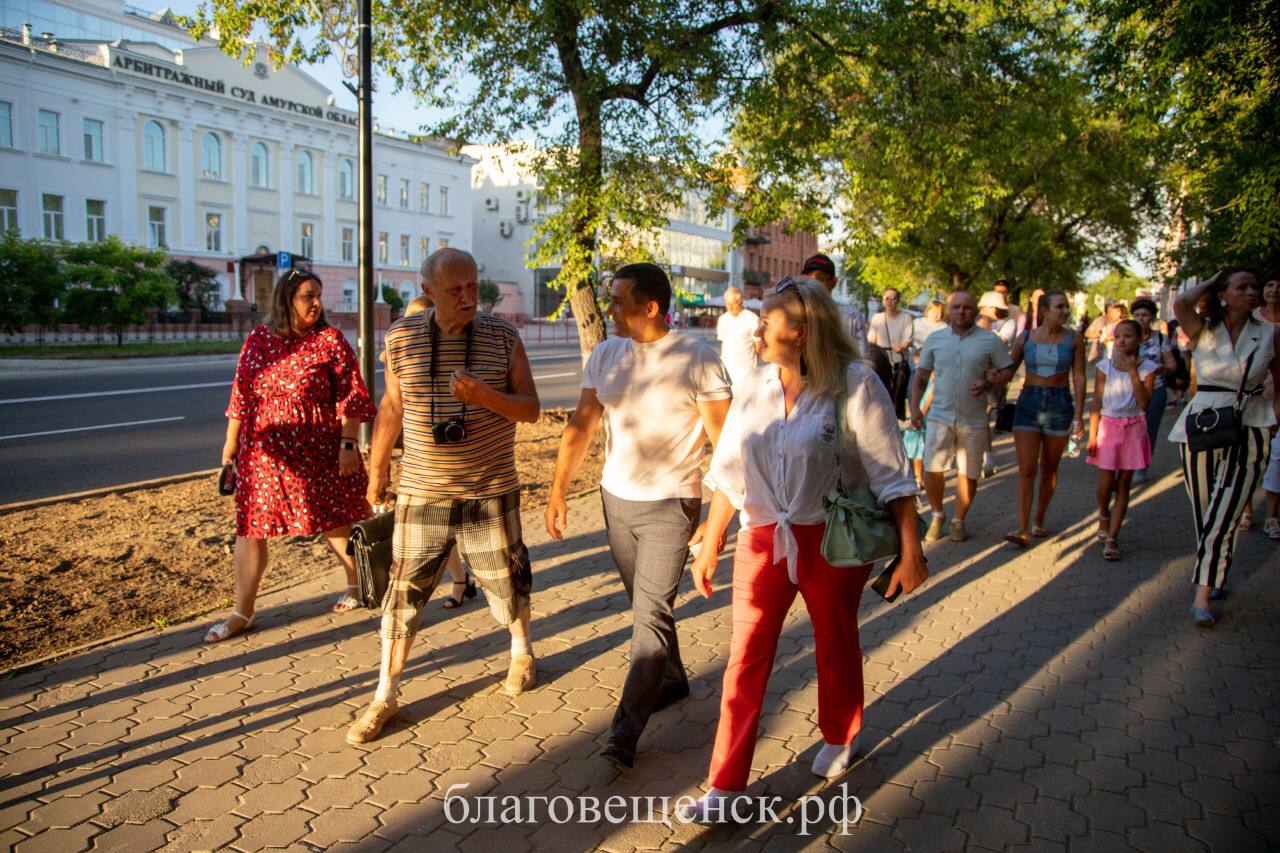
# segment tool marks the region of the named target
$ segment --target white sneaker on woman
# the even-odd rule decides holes
[[[828,779],[837,777],[847,770],[858,753],[858,740],[856,735],[851,742],[843,745],[824,743],[813,763],[812,772],[817,776]]]

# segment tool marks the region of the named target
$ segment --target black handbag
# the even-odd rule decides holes
[[[999,409],[995,422],[995,431],[1003,433],[1012,432],[1017,404],[1014,402],[1007,402]]]
[[[1245,398],[1261,391],[1260,387],[1246,393],[1245,388],[1255,353],[1247,361],[1239,388],[1233,389],[1207,385],[1197,387],[1197,391],[1226,393],[1236,389],[1237,398],[1234,405],[1201,410],[1185,415],[1185,430],[1188,450],[1195,453],[1215,450],[1242,443],[1244,439],[1242,412]]]
[[[346,552],[354,558],[359,588],[358,596],[362,605],[369,609],[380,609],[389,584],[389,578],[392,559],[392,540],[395,518],[394,510],[376,514],[371,518],[353,524]]]

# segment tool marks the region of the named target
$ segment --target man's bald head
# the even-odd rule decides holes
[[[743,293],[737,288],[732,286],[727,288],[723,296],[725,305],[729,313],[735,316],[740,313],[743,307]]]
[[[973,294],[967,291],[956,291],[951,294],[948,300],[948,314],[951,325],[957,332],[963,332],[974,326],[977,310],[977,301]]]
[[[423,291],[435,306],[438,320],[441,326],[452,332],[465,327],[475,315],[478,304],[478,265],[471,253],[455,248],[442,248],[431,254],[423,263],[421,270]]]
[[[459,265],[468,266],[476,270],[478,276],[478,264],[472,254],[464,250],[451,247],[447,247],[436,250],[423,261],[420,272],[422,284],[425,289],[430,287],[434,278],[440,274],[446,267]]]

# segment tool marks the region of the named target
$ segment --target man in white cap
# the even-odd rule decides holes
[[[759,315],[745,308],[742,291],[735,287],[730,287],[724,292],[725,312],[718,318],[716,335],[720,343],[720,357],[728,373],[732,384],[737,385],[741,376],[758,366],[755,334],[759,325]]]

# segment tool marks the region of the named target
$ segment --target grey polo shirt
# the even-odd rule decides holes
[[[968,391],[974,381],[984,379],[987,369],[1002,370],[1012,364],[1012,360],[1002,340],[994,333],[976,325],[963,335],[957,334],[950,324],[930,335],[925,341],[919,361],[919,369],[932,371],[934,384],[933,399],[927,415],[928,420],[967,426],[985,426],[988,421],[986,394],[975,396]]]

